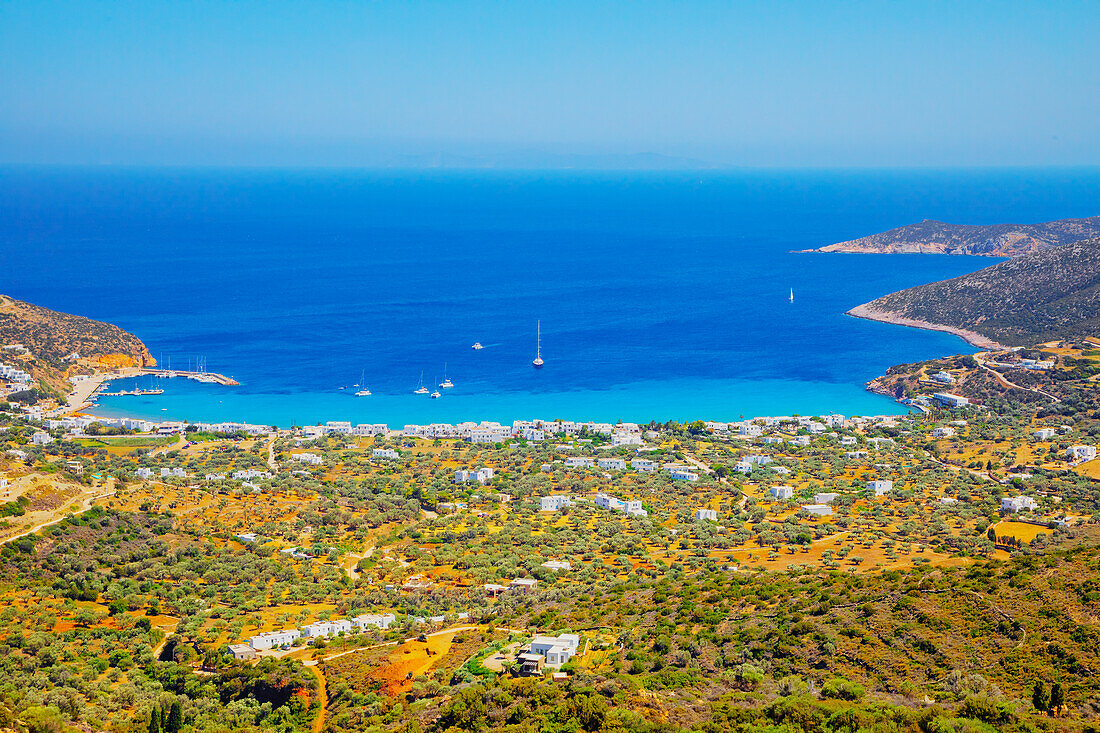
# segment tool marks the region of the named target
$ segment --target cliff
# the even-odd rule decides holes
[[[976,345],[986,348],[999,344],[1028,345],[1058,339],[1073,339],[1100,333],[1100,237],[1025,254],[969,274],[892,293],[847,311],[853,316],[956,333]]]
[[[964,254],[1005,257],[1014,257],[1100,236],[1100,215],[1087,218],[1069,219],[1033,224],[959,225],[929,220],[861,238],[829,245],[808,252]]]

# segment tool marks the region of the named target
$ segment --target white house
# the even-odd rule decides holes
[[[565,460],[565,468],[588,468],[594,466],[594,459],[587,457],[567,457]]]
[[[847,446],[854,445],[858,442],[856,437],[852,436],[842,436],[839,443],[843,446]]]
[[[372,450],[372,459],[385,459],[394,460],[399,458],[399,455],[397,451],[393,449],[381,448],[376,448]]]
[[[567,507],[572,506],[573,502],[567,495],[552,495],[540,497],[540,512],[552,512],[559,511]]]
[[[814,496],[814,504],[829,504],[838,498],[839,494],[835,493],[816,493]]]
[[[790,500],[793,496],[793,488],[788,485],[777,485],[769,488],[767,493],[777,500]]]
[[[365,614],[350,619],[351,624],[360,631],[364,631],[369,627],[375,627],[382,630],[387,630],[395,621],[395,614]]]
[[[293,456],[296,461],[313,465],[323,465],[323,460],[322,456],[308,452],[306,453],[298,453]]]
[[[597,464],[600,468],[607,470],[625,470],[627,466],[625,459],[619,458],[606,457],[598,459]]]
[[[741,423],[738,429],[738,433],[740,436],[751,437],[759,437],[762,433],[762,427],[755,423],[751,422]]]
[[[950,437],[955,435],[956,433],[955,429],[950,427],[935,427],[932,432],[932,436],[935,438]]]
[[[528,648],[528,653],[543,656],[546,666],[559,667],[568,662],[577,652],[579,645],[579,636],[574,634],[561,634],[556,637],[538,635],[533,638]]]
[[[346,619],[340,619],[333,621],[319,621],[309,625],[302,627],[303,636],[311,638],[326,637],[334,636],[343,633],[351,632],[352,626],[352,622]]]
[[[53,442],[53,438],[46,432],[38,432],[33,434],[32,439],[32,444],[36,446],[43,446]]]
[[[695,516],[696,521],[710,521],[717,522],[718,520],[717,511],[712,509],[696,509]]]
[[[630,461],[631,467],[640,472],[654,472],[658,470],[659,466],[657,462],[649,459],[635,458]]]
[[[1093,446],[1081,445],[1069,446],[1066,451],[1067,461],[1074,463],[1090,461],[1097,457],[1097,448]]]
[[[873,491],[877,497],[892,491],[893,487],[893,482],[889,480],[873,480],[867,482],[867,488]]]
[[[683,480],[691,482],[697,481],[699,478],[699,474],[689,470],[681,468],[671,469],[669,475],[672,480]]]
[[[250,637],[249,644],[253,649],[263,650],[292,644],[303,635],[298,629],[288,629],[279,631],[266,632]]]
[[[942,384],[953,384],[955,380],[954,376],[947,372],[943,371],[939,371],[931,376],[932,380]]]
[[[642,437],[639,433],[630,432],[616,431],[612,436],[611,443],[612,447],[629,446],[639,446],[645,444]]]
[[[515,578],[509,585],[510,590],[519,592],[523,594],[528,594],[534,591],[537,585],[537,580],[532,578]]]
[[[1058,432],[1053,428],[1042,428],[1031,433],[1037,440],[1044,441],[1052,439]]]
[[[829,516],[833,514],[833,511],[831,507],[825,504],[811,504],[807,505],[802,505],[800,508],[810,514],[821,516]]]
[[[1014,497],[1003,497],[1001,500],[1001,510],[1009,512],[1017,512],[1025,510],[1034,510],[1038,507],[1036,501],[1030,497],[1021,495]]]
[[[454,478],[454,483],[464,483],[468,481],[476,481],[480,484],[484,484],[492,479],[494,475],[494,470],[489,467],[484,467],[476,470],[470,470],[460,469],[455,471]]]
[[[151,479],[153,477],[154,473],[151,468],[143,467],[139,467],[135,472],[138,478],[145,480]]]
[[[550,570],[554,571],[569,570],[571,567],[571,563],[567,561],[550,560],[541,564],[541,566]]]

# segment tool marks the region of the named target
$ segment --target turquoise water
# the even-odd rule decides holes
[[[895,363],[972,350],[956,337],[852,319],[844,310],[893,290],[978,269],[994,261],[971,257],[819,255],[789,253],[928,218],[964,223],[1031,221],[1096,214],[1097,171],[812,171],[708,173],[359,172],[279,170],[275,171],[98,169],[4,169],[0,175],[0,291],[31,302],[116,323],[140,336],[162,363],[185,369],[204,357],[208,369],[237,377],[236,388],[165,379],[163,396],[103,398],[98,412],[160,418],[299,424],[328,420],[390,423],[553,417],[601,420],[729,419],[759,414],[898,412],[899,406],[863,391],[863,384]],[[422,374],[432,386],[445,372],[457,384],[438,401],[411,394]],[[536,321],[541,319],[545,369],[533,370]],[[358,399],[342,389],[362,376],[375,395]]]

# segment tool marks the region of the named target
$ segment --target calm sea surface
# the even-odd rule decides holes
[[[1100,172],[1093,170],[915,171],[894,172],[812,171],[708,173],[368,172],[288,170],[21,169],[0,169],[0,293],[115,323],[141,337],[161,363],[184,369],[204,357],[208,369],[234,376],[243,384],[235,389],[166,379],[164,396],[104,398],[98,413],[301,425],[326,420],[390,423],[552,417],[607,420],[736,419],[741,415],[898,412],[899,405],[864,392],[863,383],[895,363],[972,350],[954,337],[844,317],[845,309],[890,291],[979,269],[993,261],[971,257],[818,255],[788,253],[931,218],[960,223],[1028,222],[1099,213]],[[412,394],[421,376],[430,387],[447,376],[457,385],[437,401]],[[539,318],[545,369],[531,368]],[[374,394],[364,399],[351,395],[361,375]]]

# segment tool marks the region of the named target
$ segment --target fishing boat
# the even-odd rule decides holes
[[[422,372],[418,383],[418,387],[414,390],[414,394],[428,394],[429,390],[424,386],[423,377],[423,372]]]
[[[544,361],[541,356],[541,319],[537,323],[537,351],[535,359],[531,362],[536,369],[543,367]]]
[[[446,364],[445,362],[444,375],[444,380],[438,384],[439,387],[445,389],[453,388],[454,384],[452,382],[446,375]]]
[[[470,347],[474,350],[480,350],[484,348],[482,344],[480,342],[476,342]]]

